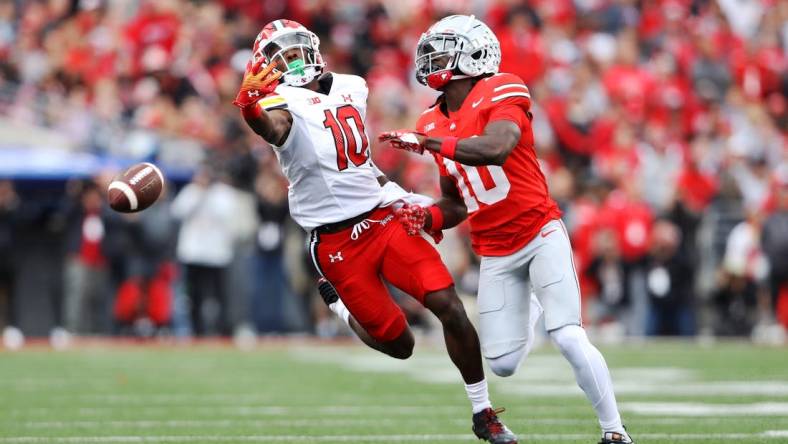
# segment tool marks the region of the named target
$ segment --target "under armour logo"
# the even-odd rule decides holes
[[[252,91],[248,91],[248,96],[251,97],[256,97],[260,95],[260,92],[257,90],[250,90]]]
[[[349,103],[347,102],[353,103],[352,98],[350,94],[346,95],[342,94],[341,96],[342,96],[344,102]]]
[[[333,263],[337,261],[341,261],[345,260],[343,259],[341,251],[340,251],[335,255],[329,254],[329,258],[331,263]]]
[[[456,128],[456,123],[451,123],[450,127],[448,128],[452,131],[454,131]]]

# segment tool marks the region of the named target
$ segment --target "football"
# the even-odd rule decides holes
[[[140,163],[130,167],[126,171],[114,178],[108,188],[108,199],[111,208],[118,212],[129,213],[141,211],[151,206],[160,197],[164,184],[164,178],[159,168],[150,163]]]

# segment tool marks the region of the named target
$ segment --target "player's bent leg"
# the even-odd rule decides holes
[[[462,304],[454,289],[452,278],[435,249],[421,237],[409,236],[399,224],[394,224],[390,227],[392,236],[384,255],[382,274],[392,284],[418,300],[438,317],[443,326],[444,336],[450,357],[459,370],[465,382],[465,389],[472,406],[473,418],[472,430],[477,437],[496,444],[517,444],[517,437],[501,423],[497,416],[500,411],[493,410],[489,398],[487,382],[484,376],[478,337],[475,329],[469,320]]]
[[[552,341],[572,366],[578,385],[585,393],[596,413],[603,432],[602,444],[627,443],[632,442],[622,425],[612,385],[611,376],[603,356],[590,342],[581,324],[580,309],[580,290],[574,265],[569,237],[561,220],[555,220],[545,225],[542,230],[543,235],[536,238],[539,243],[538,250],[531,262],[529,273],[534,286],[534,290],[544,307],[545,325]],[[608,436],[621,437],[621,440],[611,440],[604,437]]]
[[[481,361],[481,352],[476,330],[468,318],[462,303],[453,287],[427,294],[424,298],[424,305],[439,318],[442,324],[446,346],[450,357],[461,373],[465,382],[466,391],[471,401],[473,410],[472,429],[477,437],[496,444],[517,444],[517,438],[498,418],[498,414],[504,410],[494,410],[489,400],[488,388]]]
[[[567,325],[549,332],[550,337],[562,354],[571,364],[578,384],[586,395],[596,412],[602,429],[605,436],[609,434],[621,437],[619,441],[606,441],[612,443],[617,442],[626,443],[631,442],[622,424],[613,390],[611,377],[606,362],[598,349],[591,344],[584,329],[578,325]]]
[[[350,311],[346,308],[335,287],[326,278],[319,278],[318,283],[318,289],[321,297],[328,307],[344,320],[362,341],[371,348],[398,359],[408,359],[412,354],[415,342],[412,332],[407,326],[404,315],[398,316],[394,315],[386,328],[373,328],[374,336],[351,315]]]
[[[522,364],[532,349],[535,341],[535,326],[543,312],[543,308],[534,294],[532,293],[530,297],[530,304],[528,328],[528,335],[524,345],[497,357],[487,357],[486,359],[490,368],[497,376],[506,377],[513,375]]]
[[[349,321],[350,327],[363,342],[370,347],[387,355],[397,359],[407,359],[412,355],[415,343],[415,339],[410,328],[405,327],[399,335],[395,339],[389,340],[377,340],[373,337],[354,319],[350,316]]]
[[[525,345],[513,351],[495,358],[486,358],[488,365],[494,374],[501,377],[507,377],[513,375],[520,366],[525,357]]]
[[[480,278],[478,294],[478,302],[480,333],[480,341],[483,354],[493,372],[500,376],[508,376],[514,373],[533,344],[533,335],[529,326],[531,317],[538,319],[541,314],[541,307],[532,303],[530,284],[525,269],[527,262],[517,254],[505,257],[483,257],[480,266]]]

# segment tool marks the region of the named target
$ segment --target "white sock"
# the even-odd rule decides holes
[[[589,341],[585,332],[579,325],[569,325],[550,332],[550,336],[563,355],[572,365],[577,382],[586,395],[596,412],[603,432],[612,432],[625,433],[622,424],[612,386],[611,376],[603,356]]]
[[[485,378],[480,381],[472,384],[465,384],[465,389],[472,406],[472,412],[475,414],[487,408],[493,408],[489,399],[488,386]]]
[[[349,326],[349,319],[350,313],[340,298],[337,301],[329,305],[329,309],[335,313]]]

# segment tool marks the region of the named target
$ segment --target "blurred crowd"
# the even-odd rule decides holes
[[[0,184],[0,287],[7,326],[18,323],[13,294],[22,261],[9,259],[22,248],[13,228],[46,214],[48,230],[57,225],[64,258],[59,270],[64,280],[52,323],[74,333],[104,333],[168,328],[198,334],[230,334],[241,326],[257,332],[309,332],[332,336],[337,329],[314,295],[313,277],[302,244],[304,234],[287,218],[285,182],[266,143],[246,129],[232,103],[254,38],[264,24],[276,18],[295,19],[318,34],[328,70],[365,76],[370,89],[367,129],[372,139],[381,130],[410,127],[437,95],[413,79],[413,54],[418,37],[433,21],[450,13],[474,13],[497,32],[503,51],[501,70],[519,75],[531,89],[536,146],[554,198],[559,202],[572,235],[587,325],[613,325],[630,335],[757,335],[760,327],[788,322],[788,2],[772,0],[167,0],[0,0],[0,118],[26,140],[33,134],[49,134],[66,149],[189,165],[197,170],[190,183],[170,185],[167,199],[133,218],[111,213],[104,203],[105,173],[88,180],[70,180],[46,211],[25,209],[24,192],[15,193],[11,180]],[[436,195],[437,173],[431,161],[373,145],[373,157],[380,168],[406,188]],[[459,227],[439,247],[463,292],[475,295],[477,260],[466,242],[467,227]],[[412,321],[419,322],[420,309],[401,297]]]

